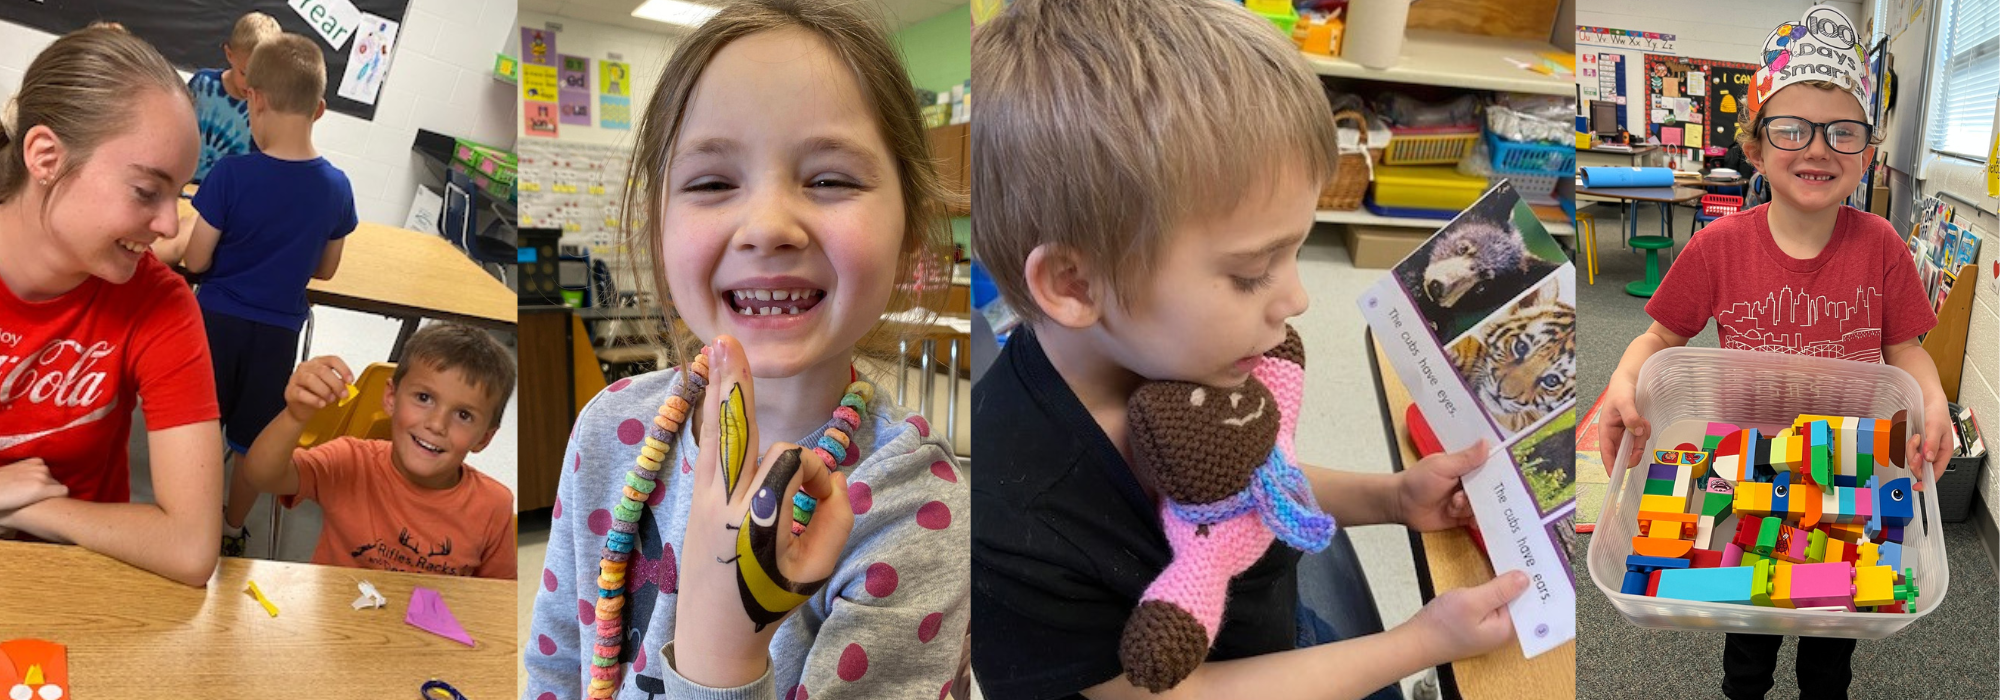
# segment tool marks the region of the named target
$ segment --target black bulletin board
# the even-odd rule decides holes
[[[1725,149],[1734,144],[1734,129],[1740,111],[1744,109],[1749,79],[1758,67],[1752,64],[1653,54],[1645,54],[1646,93],[1644,116],[1648,123],[1647,132],[1658,137],[1664,125],[1703,132],[1702,146]],[[1651,121],[1651,110],[1665,106],[1662,99],[1684,97],[1692,100],[1693,109],[1701,119],[1700,123],[1682,123],[1671,119],[1664,123]],[[1687,86],[1691,74],[1701,74],[1701,95],[1694,95]]]
[[[101,20],[117,22],[136,35],[150,42],[174,65],[190,72],[204,68],[227,68],[222,49],[237,19],[247,12],[261,11],[276,19],[284,31],[300,34],[314,41],[322,49],[327,71],[325,98],[328,109],[371,121],[376,106],[340,97],[336,93],[355,39],[350,35],[337,52],[284,0],[0,0],[0,20],[62,35]],[[347,0],[360,11],[402,23],[410,0]],[[392,61],[390,75],[385,77],[384,90],[396,71]],[[399,28],[397,38],[401,40],[405,31]]]

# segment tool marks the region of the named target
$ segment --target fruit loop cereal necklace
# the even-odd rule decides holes
[[[597,582],[599,597],[594,608],[599,632],[593,653],[589,696],[595,699],[612,698],[619,679],[619,660],[622,645],[625,572],[636,539],[637,523],[651,493],[658,487],[658,472],[669,460],[678,434],[702,397],[708,382],[710,348],[706,347],[684,368],[669,395],[653,419],[634,467],[627,473],[619,504],[612,511],[613,521],[603,546]],[[851,440],[874,389],[850,369],[850,382],[836,410],[814,438],[805,442],[826,466],[851,466],[859,460],[860,450]],[[738,398],[720,418],[725,452],[744,452],[747,421],[741,413],[743,404]],[[802,491],[794,495],[792,535],[798,536],[810,521],[817,502]],[[720,460],[730,469],[744,461],[725,454]],[[733,486],[740,474],[728,474],[724,486]]]

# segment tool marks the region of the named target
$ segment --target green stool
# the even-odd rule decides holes
[[[1629,246],[1646,251],[1647,260],[1647,273],[1645,279],[1629,282],[1624,289],[1631,295],[1649,299],[1656,291],[1662,279],[1658,251],[1670,248],[1674,245],[1671,238],[1660,236],[1635,236],[1628,241]]]

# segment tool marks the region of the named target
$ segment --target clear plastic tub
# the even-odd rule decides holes
[[[1907,410],[1908,434],[1922,433],[1922,394],[1913,377],[1891,366],[1773,353],[1705,348],[1669,348],[1647,360],[1636,382],[1636,406],[1657,434],[1678,421],[1699,420],[1760,427],[1788,427],[1799,413],[1885,418]],[[1915,611],[1907,614],[1813,611],[1668,599],[1620,593],[1633,535],[1637,534],[1636,512],[1644,487],[1644,469],[1635,478],[1620,449],[1603,510],[1589,547],[1587,561],[1591,580],[1629,622],[1642,627],[1750,633],[1875,639],[1888,637],[1938,607],[1948,591],[1949,573],[1941,537],[1937,488],[1930,478],[1920,493],[1918,514],[1905,529],[1904,567],[1914,569],[1919,595]],[[1892,467],[1876,470],[1886,480],[1910,475],[1909,470]]]

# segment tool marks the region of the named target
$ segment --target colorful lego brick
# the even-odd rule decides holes
[[[1799,483],[1795,480],[1790,489],[1787,500],[1787,519],[1798,523],[1801,528],[1811,528],[1823,519],[1823,496],[1819,485],[1807,483]]]
[[[1744,515],[1739,513],[1736,528],[1731,540],[1732,544],[1747,552],[1755,551],[1764,518],[1756,515]]]
[[[1857,556],[1855,560],[1856,565],[1860,567],[1877,566],[1881,560],[1881,546],[1870,542],[1858,543],[1849,547],[1856,552]]]
[[[1710,469],[1710,453],[1704,450],[1696,449],[1686,449],[1694,445],[1684,445],[1683,449],[1667,450],[1655,450],[1653,460],[1657,463],[1689,467],[1688,476],[1697,478],[1707,476]]]
[[[1743,561],[1745,552],[1732,542],[1725,545],[1721,553],[1720,566],[1735,566],[1746,565]]]
[[[1721,568],[1724,553],[1716,550],[1702,549],[1697,548],[1690,551],[1687,561],[1691,565],[1687,568]]]
[[[1772,595],[1774,588],[1775,568],[1777,564],[1767,559],[1759,559],[1752,561],[1746,560],[1745,565],[1753,569],[1753,581],[1750,604],[1768,607],[1773,606]]]
[[[1896,574],[1893,568],[1885,566],[1870,566],[1857,569],[1853,583],[1853,604],[1859,606],[1877,606],[1888,605],[1896,602],[1894,589]]]
[[[1729,567],[1723,568],[1675,569],[1661,571],[1657,597],[1704,602],[1747,604],[1751,603],[1755,582],[1755,569],[1751,567]]]
[[[1647,587],[1648,574],[1661,569],[1676,568],[1687,568],[1691,562],[1685,559],[1653,557],[1632,555],[1626,559],[1627,573],[1621,586],[1621,593],[1632,594],[1645,594]]]
[[[1811,563],[1807,553],[1811,539],[1808,531],[1786,525],[1782,525],[1779,545],[1773,549],[1772,555],[1779,559],[1797,564]]]
[[[1779,472],[1771,485],[1771,500],[1770,509],[1771,515],[1781,518],[1788,519],[1792,516],[1791,502],[1792,484],[1798,480],[1792,472]]]
[[[1693,541],[1682,539],[1656,538],[1644,536],[1634,536],[1632,540],[1634,554],[1651,557],[1670,558],[1684,557],[1693,547]]]
[[[1693,542],[1704,547],[1711,541],[1716,521],[1712,516],[1697,516],[1696,529]]]
[[[1685,512],[1686,503],[1684,499],[1674,497],[1670,495],[1642,495],[1639,511],[1644,512],[1680,513]]]
[[[1791,595],[1793,565],[1776,562],[1765,562],[1772,566],[1772,572],[1770,592],[1770,605],[1774,607],[1789,608],[1794,608]]]
[[[1659,585],[1661,570],[1655,570],[1648,574],[1648,576],[1645,594],[1649,596],[1656,596]]]
[[[1755,546],[1750,550],[1766,556],[1775,556],[1775,551],[1779,549],[1782,533],[1785,527],[1781,519],[1773,517],[1762,519],[1758,527]]]
[[[1900,603],[1907,603],[1913,608],[1918,599],[1919,593],[1914,572],[1908,568],[1904,568],[1898,582],[1894,587],[1894,597]]]
[[[1732,511],[1735,488],[1733,484],[1725,479],[1710,477],[1707,481],[1701,494],[1702,502],[1699,508],[1692,512],[1714,517],[1719,520],[1728,516]]]
[[[1737,513],[1754,516],[1768,516],[1772,514],[1772,501],[1773,485],[1768,483],[1744,481],[1735,484],[1731,510]]]
[[[1678,472],[1678,465],[1654,462],[1647,467],[1647,476],[1648,480],[1665,480],[1669,481],[1675,478]]]
[[[1798,432],[1801,436],[1805,454],[1803,473],[1810,476],[1810,483],[1819,484],[1831,484],[1832,471],[1833,437],[1825,420],[1807,422]]]
[[[1899,526],[1906,525],[1914,516],[1914,493],[1911,489],[1911,481],[1907,476],[1886,482],[1875,490],[1875,507],[1871,521],[1880,520],[1880,527]]]
[[[1894,569],[1900,569],[1904,567],[1903,557],[1904,549],[1903,545],[1897,542],[1888,542],[1877,545],[1872,543],[1866,546],[1877,548],[1878,554],[1875,564],[1890,567]]]
[[[1827,523],[1823,522],[1815,528],[1826,532],[1830,538],[1843,541],[1852,544],[1868,541],[1863,532],[1865,525],[1861,523]]]
[[[1791,577],[1789,595],[1792,608],[1842,606],[1851,610],[1854,602],[1855,571],[1852,565],[1845,562],[1797,564],[1790,567]]]
[[[1736,425],[1714,422],[1709,422],[1706,427],[1701,449],[1714,453],[1721,441],[1727,436],[1740,430]]]
[[[1828,562],[1827,553],[1827,539],[1825,533],[1815,530],[1808,532],[1809,538],[1806,553],[1807,561],[1814,563]],[[1831,561],[1839,561],[1839,557],[1834,557]]]
[[[1711,460],[1711,473],[1733,482],[1746,481],[1753,472],[1759,440],[1757,431],[1753,429],[1743,429],[1732,432],[1716,441]]]
[[[1675,482],[1671,479],[1647,479],[1645,485],[1643,493],[1648,496],[1670,496],[1674,494],[1675,488]]]
[[[1825,532],[1816,530],[1813,534],[1815,542],[1821,549],[1821,556],[1814,561],[1823,562],[1846,561],[1853,562],[1858,560],[1858,554],[1854,545],[1840,540],[1827,537]]]

